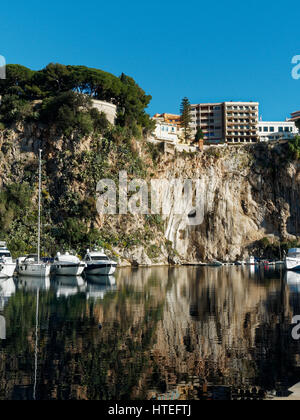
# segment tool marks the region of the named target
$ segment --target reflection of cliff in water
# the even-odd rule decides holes
[[[291,319],[294,314],[300,314],[299,296],[295,297],[280,277],[280,273],[273,270],[267,273],[257,270],[251,273],[248,267],[225,267],[221,269],[207,267],[203,269],[191,269],[187,272],[181,271],[179,276],[174,268],[174,276],[178,279],[168,293],[164,319],[158,329],[158,341],[155,347],[156,362],[161,366],[160,372],[169,386],[177,384],[181,381],[189,381],[196,376],[198,382],[240,387],[254,385],[268,390],[282,388],[299,381],[298,356],[300,345],[291,338]]]
[[[0,342],[0,398],[31,398],[33,383],[35,327],[36,288],[40,290],[39,294],[37,398],[44,399],[80,399],[120,399],[157,397],[162,394],[177,397],[200,397],[203,390],[209,395],[213,386],[213,394],[232,395],[232,389],[236,392],[242,392],[250,387],[269,390],[282,388],[300,380],[298,362],[299,344],[291,339],[291,319],[294,314],[300,314],[298,294],[287,279],[282,279],[279,272],[271,269],[268,273],[248,267],[198,268],[181,268],[158,267],[149,269],[120,269],[115,278],[82,283],[82,279],[58,279],[49,285],[37,284],[28,285],[20,280],[15,294],[7,301],[2,314],[6,320],[7,333],[6,342]]]

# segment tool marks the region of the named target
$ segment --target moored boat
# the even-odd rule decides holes
[[[115,271],[117,266],[116,262],[112,260],[105,254],[103,249],[99,250],[96,249],[91,252],[88,248],[84,261],[86,264],[85,273],[88,275],[112,275]]]
[[[6,242],[1,241],[0,244],[0,279],[12,277],[14,273],[16,268],[16,264],[13,260],[10,251],[8,250]]]
[[[38,256],[39,255],[31,254],[24,258],[25,257],[23,257],[18,260],[17,269],[17,271],[20,276],[33,277],[46,277],[50,276],[50,273],[51,265],[48,263],[41,262]]]
[[[30,255],[24,258],[24,257],[20,258],[17,266],[17,270],[18,274],[23,276],[30,277],[46,277],[50,276],[51,265],[42,261],[41,258],[41,197],[42,175],[42,150],[39,150],[39,177],[38,200],[38,234],[37,255]]]
[[[300,271],[300,248],[292,248],[288,250],[288,254],[285,258],[285,266],[287,270],[291,270]]]
[[[52,267],[53,274],[61,276],[80,276],[83,272],[86,266],[86,263],[80,260],[77,256],[73,255],[68,252],[61,254],[58,252],[54,260]]]

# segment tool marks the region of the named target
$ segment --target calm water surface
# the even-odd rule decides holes
[[[183,267],[177,268],[160,267],[145,269],[119,269],[114,278],[90,278],[87,282],[80,278],[55,278],[48,282],[31,279],[0,280],[0,399],[203,399],[263,398],[274,393],[284,394],[289,387],[300,381],[300,343],[291,338],[292,316],[300,314],[300,275],[271,269],[267,270],[250,267]]]

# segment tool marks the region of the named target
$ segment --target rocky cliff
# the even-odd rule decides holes
[[[83,253],[85,246],[97,243],[104,246],[108,251],[118,256],[120,264],[146,265],[155,264],[204,262],[215,258],[227,261],[233,261],[251,254],[279,254],[291,242],[297,242],[300,232],[298,221],[300,190],[300,162],[290,159],[288,144],[211,147],[196,153],[179,153],[174,150],[148,144],[146,140],[136,140],[115,128],[109,139],[97,137],[59,137],[51,129],[33,124],[24,124],[0,132],[0,187],[2,191],[12,183],[20,185],[27,183],[32,190],[32,205],[31,214],[35,215],[37,152],[39,146],[43,148],[44,253],[53,253],[60,247],[72,247]],[[96,209],[96,183],[103,178],[117,179],[120,170],[127,170],[129,179],[138,178],[145,179],[150,183],[151,179],[197,179],[197,190],[191,206],[184,198],[172,204],[167,215],[98,215]],[[33,219],[23,216],[19,221],[13,220],[6,224],[5,236],[16,254],[35,247]],[[161,193],[164,197],[170,194],[168,190]],[[10,209],[6,202],[6,211]],[[27,224],[24,229],[24,218]]]

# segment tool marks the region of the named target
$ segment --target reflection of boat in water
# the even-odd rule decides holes
[[[87,274],[86,276],[86,280],[90,283],[102,285],[109,285],[111,286],[116,284],[116,281],[115,277],[111,275],[107,276],[93,275]]]
[[[246,260],[245,264],[248,265],[255,265],[255,257],[253,256],[249,256]]]
[[[0,340],[5,340],[6,338],[6,322],[5,317],[1,315],[0,318]]]
[[[285,274],[285,280],[287,284],[291,290],[292,291],[296,293],[300,293],[300,272],[291,271],[287,271]]]
[[[88,282],[86,291],[86,295],[87,299],[103,299],[106,293],[116,290],[116,281],[114,276],[88,276],[87,278]]]
[[[217,267],[223,266],[223,263],[219,261],[215,260],[206,264],[208,265],[206,266]]]
[[[50,287],[50,278],[48,277],[41,277],[43,278],[35,277],[24,276],[20,276],[19,275],[17,284],[19,288],[23,289],[27,291],[40,290],[48,290]]]
[[[6,303],[11,296],[15,294],[16,290],[16,287],[13,278],[8,278],[10,279],[0,280],[0,310],[3,310]]]
[[[56,291],[57,289],[56,295],[58,298],[61,297],[66,297],[74,295],[85,290],[85,286],[86,286],[85,282],[81,276],[56,276],[55,279]]]

